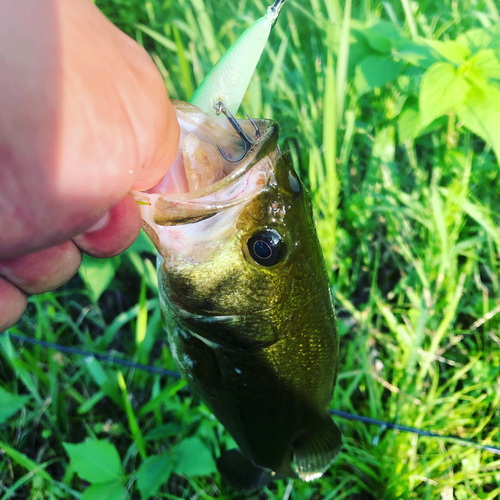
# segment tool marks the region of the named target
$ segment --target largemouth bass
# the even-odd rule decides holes
[[[159,251],[158,274],[161,307],[172,353],[191,390],[201,398],[237,442],[240,450],[229,450],[219,458],[217,463],[220,474],[238,490],[262,487],[274,478],[293,477],[308,481],[320,477],[335,459],[341,447],[341,434],[328,413],[338,369],[338,339],[329,284],[313,220],[310,197],[293,169],[289,157],[278,148],[279,124],[270,120],[235,120],[231,113],[237,111],[270,32],[285,0],[276,0],[264,17],[256,21],[238,40],[209,74],[191,100],[192,104],[174,101],[181,132],[180,148],[175,162],[163,180],[147,193],[135,193],[142,210],[145,230]]]
[[[235,164],[230,158],[237,156],[241,141],[229,122],[216,120],[190,104],[176,101],[175,106],[181,129],[181,145],[176,162],[166,180],[148,193],[136,194],[142,204],[144,227],[160,253],[158,271],[161,305],[173,355],[191,390],[200,397],[233,437],[240,449],[227,452],[218,461],[219,471],[235,488],[244,489],[259,487],[278,477],[297,477],[308,481],[321,476],[338,454],[341,444],[340,432],[328,413],[338,367],[338,340],[330,288],[313,220],[310,197],[293,169],[289,158],[277,148],[279,125],[271,120],[239,121],[241,126],[252,146],[242,160]]]

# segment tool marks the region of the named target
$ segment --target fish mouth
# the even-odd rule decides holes
[[[247,201],[264,189],[267,184],[272,161],[279,152],[277,144],[279,129],[278,124],[271,120],[239,120],[239,125],[249,136],[256,135],[241,161],[234,162],[223,155],[220,150],[237,157],[241,143],[241,139],[230,126],[229,122],[216,120],[208,116],[195,106],[185,102],[172,100],[181,129],[179,151],[169,172],[152,188],[145,192],[133,192],[134,197],[140,206],[144,221],[150,225],[169,226],[199,221]],[[202,178],[200,182],[191,182],[191,177]]]

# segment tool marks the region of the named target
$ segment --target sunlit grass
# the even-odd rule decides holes
[[[319,235],[331,277],[341,337],[341,371],[331,407],[487,443],[499,443],[500,340],[498,315],[490,314],[498,305],[500,190],[496,154],[450,112],[416,134],[420,83],[427,68],[440,57],[424,48],[424,40],[452,41],[471,28],[495,28],[500,21],[498,5],[492,0],[400,2],[313,0],[304,3],[288,0],[240,111],[280,122],[281,144],[312,191]],[[118,451],[124,467],[118,481],[131,498],[139,498],[141,466],[155,457],[180,451],[176,447],[190,437],[211,455],[197,466],[209,472],[220,450],[230,447],[232,440],[205,407],[188,392],[185,382],[31,346],[0,338],[0,387],[28,399],[10,401],[16,411],[0,422],[0,498],[79,498],[88,484],[71,463],[63,442],[79,443],[88,438],[110,441]],[[311,484],[279,482],[259,493],[235,496],[216,473],[184,475],[184,468],[163,471],[169,479],[154,498],[173,498],[346,499],[495,499],[500,497],[500,460],[492,454],[447,441],[397,433],[361,423],[336,420],[345,435],[342,454],[324,478]],[[100,265],[88,259],[79,277],[61,291],[32,298],[28,314],[13,332],[174,370],[161,324],[152,249],[144,239],[118,260]],[[104,0],[96,2],[109,17],[146,47],[159,67],[171,97],[187,100],[220,55],[267,6],[261,0],[234,2],[191,0]],[[368,75],[369,56],[385,67],[384,74]],[[111,276],[97,295],[91,276]],[[379,77],[384,84],[370,86]]]

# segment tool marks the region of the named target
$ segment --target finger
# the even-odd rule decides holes
[[[101,258],[114,256],[126,250],[136,239],[140,231],[142,222],[139,208],[136,202],[132,196],[129,194],[109,211],[102,227],[92,230],[74,238],[74,242],[83,252],[92,256]]]
[[[0,277],[0,333],[6,330],[15,324],[20,319],[24,312],[27,304],[27,295],[14,285],[5,279]]]
[[[0,262],[0,276],[4,277],[23,291],[28,294],[38,294],[53,290],[61,286],[74,276],[78,270],[81,262],[81,252],[73,242],[69,241],[60,245],[49,248],[26,256]]]
[[[154,72],[151,76],[151,80],[157,79],[157,85],[151,86],[149,91],[155,93],[155,98],[150,100],[156,106],[146,116],[153,122],[147,127],[136,131],[139,144],[148,144],[143,147],[147,159],[135,177],[131,190],[140,191],[146,190],[156,185],[167,172],[174,161],[178,151],[180,134],[180,129],[175,111],[165,91],[164,82],[156,68],[152,67]],[[155,134],[155,146],[151,148],[151,134]],[[150,151],[154,156],[147,156]]]

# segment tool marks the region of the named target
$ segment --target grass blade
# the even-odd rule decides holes
[[[125,381],[121,371],[117,372],[118,384],[122,392],[123,402],[127,416],[131,432],[135,443],[141,457],[144,461],[147,457],[145,441],[140,429],[131,403],[130,396],[128,393]]]

